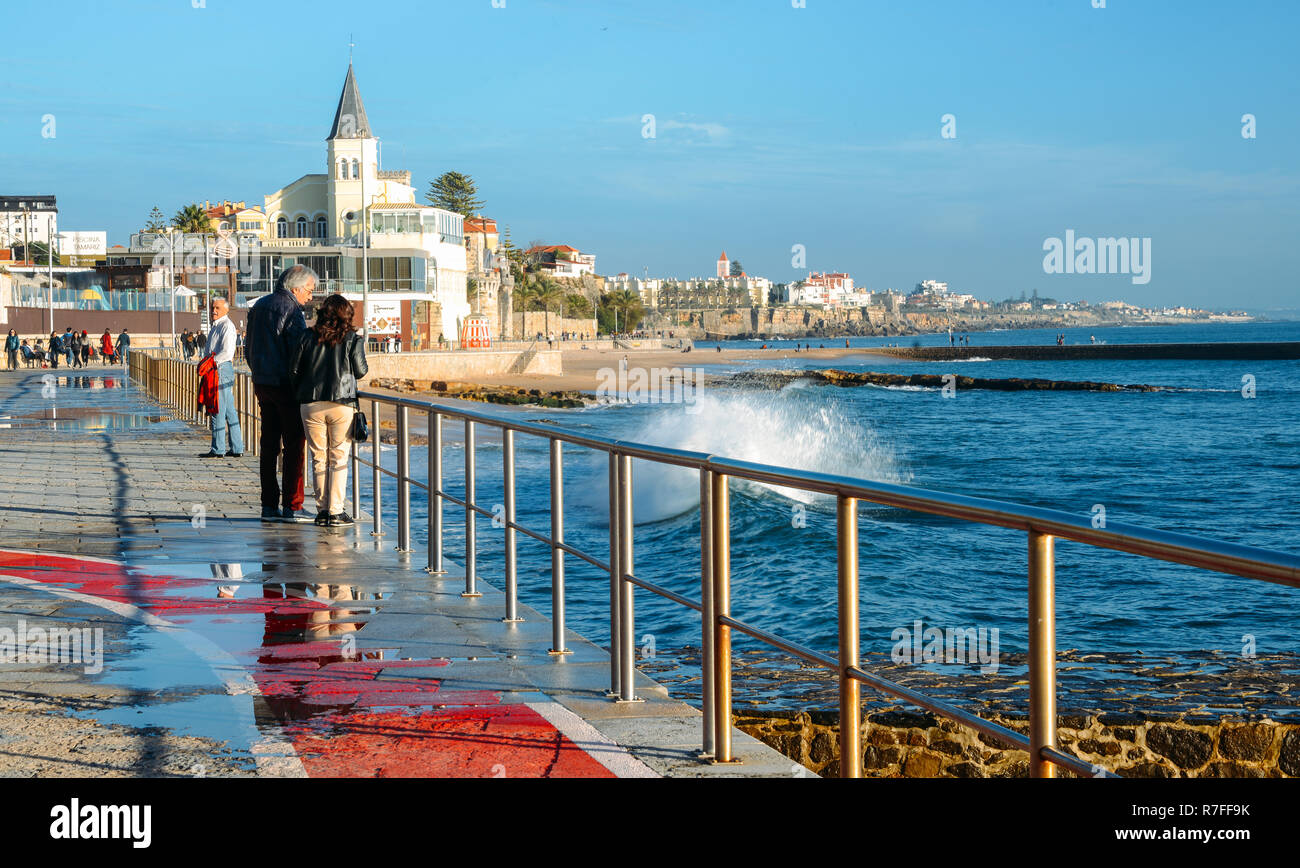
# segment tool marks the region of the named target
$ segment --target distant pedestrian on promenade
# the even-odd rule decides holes
[[[75,338],[75,334],[72,329],[68,327],[62,337],[60,345],[65,359],[65,365],[72,366],[73,362],[73,342]]]
[[[247,322],[245,356],[252,375],[261,415],[260,462],[262,519],[299,521],[303,502],[304,430],[298,402],[291,384],[291,353],[306,328],[303,306],[309,302],[317,282],[316,272],[303,265],[294,265],[280,275],[275,291],[259,299],[250,309]],[[283,450],[283,489],[277,481],[276,462]]]
[[[217,413],[208,418],[212,435],[210,451],[201,457],[242,457],[244,446],[239,418],[233,395],[234,374],[233,361],[235,350],[235,328],[228,316],[228,303],[224,297],[213,297],[210,301],[211,332],[206,345],[205,358],[212,357],[217,369],[218,398]],[[227,439],[230,447],[227,453]]]
[[[130,337],[127,329],[123,328],[117,339],[117,347],[118,353],[124,365],[128,363],[128,358],[130,346]]]
[[[21,344],[16,332],[14,329],[10,329],[6,338],[5,347],[9,369],[12,370],[17,370],[18,366],[18,360],[19,348]]]
[[[343,509],[347,486],[350,435],[357,402],[357,381],[368,373],[364,342],[353,327],[353,305],[340,294],[332,294],[319,307],[314,324],[302,334],[293,356],[291,376],[309,450],[317,511],[316,525],[333,527],[350,526],[355,522]]]
[[[92,348],[87,331],[83,329],[80,334],[79,339],[83,367],[88,366],[89,361]]]
[[[115,361],[115,354],[112,337],[109,329],[105,328],[104,332],[100,339],[100,343],[101,359],[102,365],[108,365]]]
[[[59,356],[63,354],[62,342],[57,332],[51,332],[48,342],[48,349],[47,354],[49,358],[52,369],[57,369]]]
[[[80,336],[75,330],[70,330],[66,333],[65,342],[65,348],[67,352],[68,363],[73,367],[82,367],[82,360]]]

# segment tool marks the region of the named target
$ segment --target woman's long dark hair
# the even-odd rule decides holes
[[[335,345],[340,343],[354,331],[353,322],[354,310],[352,304],[341,295],[336,293],[329,296],[323,301],[317,310],[314,328],[320,343],[328,345]]]

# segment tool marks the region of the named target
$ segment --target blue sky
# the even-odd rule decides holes
[[[507,0],[373,0],[369,3],[200,0],[50,0],[6,6],[6,51],[0,63],[0,193],[56,193],[65,229],[108,229],[111,243],[124,241],[156,204],[169,215],[186,202],[229,198],[261,205],[262,196],[308,172],[323,172],[326,137],[354,41],[357,76],[386,169],[410,168],[420,189],[446,169],[474,176],[491,216],[510,226],[515,242],[567,243],[596,254],[599,272],[683,276],[709,274],[722,248],[752,272],[785,282],[807,273],[791,264],[792,245],[805,245],[809,270],[849,270],[861,286],[906,288],[925,278],[947,280],[955,290],[998,299],[1034,290],[1058,298],[1251,308],[1300,307],[1300,71],[1293,42],[1300,27],[1300,5],[1289,0],[1110,0],[1099,10],[1088,0],[808,0],[804,9],[783,0]],[[1128,275],[1045,274],[1043,242],[1073,229],[1078,237],[1151,237],[1151,281],[1135,286]],[[1241,137],[1245,113],[1256,116],[1257,138]],[[940,136],[945,113],[956,117],[956,139]],[[641,136],[646,113],[655,114],[656,138]],[[55,115],[55,138],[40,135],[45,114]]]

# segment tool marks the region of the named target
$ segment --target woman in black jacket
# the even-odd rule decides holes
[[[357,401],[357,381],[368,373],[363,342],[353,327],[353,306],[342,296],[334,293],[319,306],[314,324],[302,334],[291,358],[291,380],[301,411],[313,475],[313,488],[317,503],[317,525],[351,526],[355,520],[342,510],[347,484],[350,432]]]

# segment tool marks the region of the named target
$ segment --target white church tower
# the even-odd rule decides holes
[[[350,63],[328,140],[328,158],[327,207],[332,219],[333,237],[348,238],[360,231],[359,215],[363,200],[363,180],[366,197],[372,200],[380,190],[378,175],[378,141],[372,133],[351,64]],[[346,218],[352,214],[356,219],[350,224]]]

